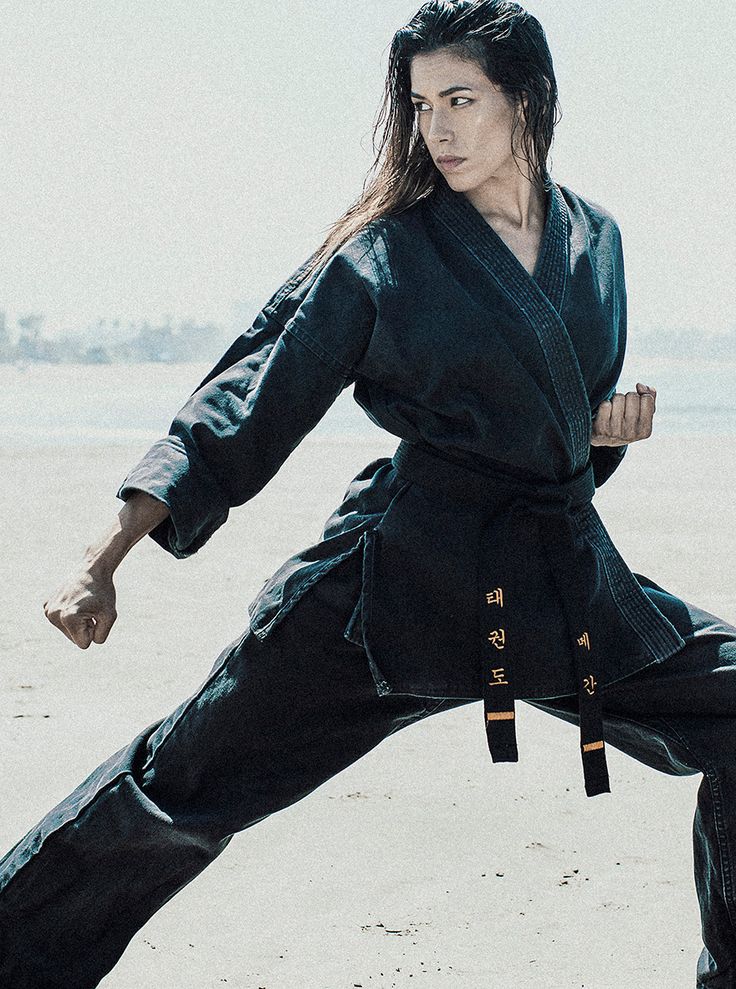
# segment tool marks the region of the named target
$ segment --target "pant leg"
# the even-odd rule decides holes
[[[363,649],[343,638],[359,578],[360,556],[355,554],[316,584],[263,642],[248,632],[222,651],[203,687],[162,722],[150,727],[96,770],[67,799],[54,809],[0,862],[0,985],[19,989],[87,989],[96,985],[114,965],[136,931],[169,899],[221,853],[234,833],[297,801],[378,744],[383,738],[443,706],[436,700],[408,697],[378,697]]]
[[[697,964],[696,984],[714,989],[736,989],[736,899],[734,866],[736,862],[736,627],[652,584],[647,592],[683,635],[687,646],[668,659],[601,689],[605,741],[650,767],[671,775],[703,775],[698,791],[693,828],[695,885],[699,903],[704,947]],[[526,701],[577,726],[576,698]]]

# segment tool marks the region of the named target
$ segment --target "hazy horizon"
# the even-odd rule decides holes
[[[234,4],[161,0],[154,6],[91,5],[83,0],[33,0],[23,5],[0,1],[3,30],[1,157],[6,186],[0,207],[6,246],[0,267],[0,305],[12,326],[18,317],[43,312],[48,335],[106,320],[217,321],[228,327],[243,300],[263,301],[321,240],[328,226],[358,194],[372,159],[371,137],[392,34],[420,5],[396,0],[372,0],[353,6],[337,0],[290,0],[274,7],[249,0]],[[631,324],[724,331],[735,327],[734,195],[730,164],[736,142],[730,120],[720,109],[736,78],[736,63],[722,40],[736,35],[736,8],[723,4],[678,14],[671,3],[539,1],[525,4],[542,21],[552,50],[563,112],[552,149],[550,170],[555,181],[604,206],[616,216],[623,232]]]

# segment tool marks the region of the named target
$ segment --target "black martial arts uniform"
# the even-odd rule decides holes
[[[150,536],[178,558],[197,552],[235,507],[259,492],[347,384],[372,420],[401,439],[394,457],[373,461],[355,478],[315,544],[285,562],[251,602],[249,628],[224,650],[199,692],[105,763],[0,862],[0,978],[17,987],[95,986],[147,918],[221,851],[232,835],[301,797],[404,724],[479,698],[492,759],[517,760],[514,699],[519,697],[578,725],[587,794],[607,792],[605,740],[666,773],[703,773],[695,825],[696,877],[705,945],[698,964],[698,985],[736,987],[736,951],[731,853],[736,825],[731,684],[736,668],[736,629],[628,570],[590,500],[620,462],[626,448],[590,447],[592,411],[616,389],[626,344],[626,295],[620,231],[609,212],[554,183],[549,191],[542,244],[533,277],[464,196],[440,180],[431,194],[401,213],[368,224],[303,285],[301,267],[268,301],[248,331],[236,340],[118,490],[119,498],[141,489],[168,504],[170,515]]]

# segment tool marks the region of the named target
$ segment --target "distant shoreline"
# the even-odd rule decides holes
[[[50,368],[72,368],[137,367],[141,366],[152,367],[213,367],[219,358],[219,352],[210,359],[196,358],[181,360],[140,360],[132,361],[114,360],[97,362],[93,361],[54,361],[34,358],[5,361],[0,360],[0,369],[9,368],[24,370],[37,367]],[[699,364],[727,365],[736,367],[736,353],[732,356],[718,356],[712,357],[701,351],[694,351],[688,354],[652,353],[633,350],[626,350],[626,360],[656,361],[666,366],[678,367],[688,365],[695,361]],[[227,349],[223,347],[222,353]]]
[[[76,445],[97,448],[130,443],[142,447],[167,434],[172,420],[212,368],[212,360],[203,361],[122,363],[98,365],[31,362],[23,364],[0,364],[0,442],[6,449],[23,450]],[[658,388],[655,435],[736,437],[736,400],[732,394],[736,361],[665,356],[653,356],[627,353],[617,387],[619,393],[633,390],[638,380]],[[353,398],[353,388],[349,385],[315,428],[315,435],[349,441],[388,434],[372,423]]]

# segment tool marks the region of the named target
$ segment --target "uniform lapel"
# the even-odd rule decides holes
[[[562,411],[569,439],[573,473],[582,469],[588,461],[591,430],[591,408],[580,366],[571,338],[561,317],[569,270],[570,218],[566,203],[558,186],[553,183],[547,201],[547,212],[544,233],[534,274],[530,275],[510,249],[464,195],[454,191],[442,178],[427,199],[427,205],[436,216],[488,272],[505,294],[513,301],[536,336],[545,358],[551,383]]]

